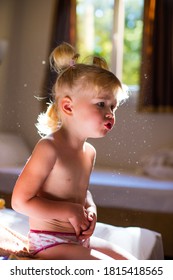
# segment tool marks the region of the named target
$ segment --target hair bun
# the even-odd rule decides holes
[[[94,56],[93,59],[93,65],[95,65],[99,67],[104,69],[109,70],[108,64],[107,64],[106,60],[102,57]]]
[[[103,69],[109,70],[109,67],[105,59],[102,57],[90,55],[86,57],[85,58],[83,61],[84,64],[93,65],[97,66]]]
[[[65,42],[55,48],[50,55],[49,59],[51,68],[57,72],[58,73],[60,73],[66,69],[70,66],[75,64],[79,56],[79,54],[75,52],[75,49],[69,44]]]

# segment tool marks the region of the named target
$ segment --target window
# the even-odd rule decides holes
[[[122,81],[124,83],[128,85],[139,85],[141,54],[141,47],[143,24],[143,4],[144,0],[109,0],[105,1],[95,0],[77,0],[77,5],[76,9],[77,17],[77,50],[85,57],[92,54],[104,56],[112,70]]]
[[[125,0],[125,13],[124,36],[124,41],[123,64],[123,75],[122,79],[125,84],[130,85],[139,85],[140,68],[141,60],[141,45],[142,41],[143,21],[143,1],[145,0]]]
[[[94,52],[95,55],[99,55],[104,56],[108,63],[110,64],[110,56],[112,49],[112,42],[111,37],[113,25],[114,4],[114,0],[103,1],[97,0],[91,0],[87,1],[83,0],[78,0],[77,3],[77,47],[84,56],[90,55]]]

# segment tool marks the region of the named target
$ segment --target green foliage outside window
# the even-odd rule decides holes
[[[139,85],[140,70],[141,60],[141,44],[142,40],[143,20],[143,0],[125,0],[125,21],[124,34],[123,67],[123,75],[122,79],[123,83],[127,84],[128,85]]]
[[[114,0],[101,1],[99,0],[77,0],[77,47],[78,51],[82,54],[82,58],[92,54],[103,56],[107,60],[108,64],[110,64],[112,48],[112,42],[114,7]],[[131,85],[138,85],[139,83],[140,66],[141,58],[141,47],[142,31],[143,23],[142,19],[143,7],[143,0],[124,0],[125,8],[124,46],[123,53],[124,53],[123,60],[123,69],[122,80],[124,84]]]
[[[77,11],[77,47],[80,53],[85,57],[92,54],[97,55],[103,56],[107,61],[110,65],[111,54],[112,48],[112,39],[113,19],[113,15],[114,11],[113,8],[114,4],[114,0],[101,1],[99,0],[92,0],[88,1],[84,0],[78,0]],[[93,49],[89,48],[87,42],[91,44],[91,46],[93,42]],[[89,20],[93,25],[92,26],[87,24]]]

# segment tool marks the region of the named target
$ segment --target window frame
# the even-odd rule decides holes
[[[124,18],[125,13],[124,12],[124,2],[121,0],[114,0],[114,21],[113,25],[112,44],[111,64],[111,69],[114,74],[121,80],[122,80],[123,62],[123,53],[124,35],[124,20],[122,20],[122,16]]]

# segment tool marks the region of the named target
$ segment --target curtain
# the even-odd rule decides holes
[[[162,112],[173,112],[173,0],[144,0],[144,18],[143,41],[142,55],[141,76],[141,82],[139,101],[139,111]]]
[[[75,31],[76,27],[76,0],[57,0],[55,9],[55,13],[53,22],[53,26],[52,31],[53,29],[52,40],[52,49],[53,49],[58,45],[64,41],[69,43],[73,45],[75,45],[76,37]]]
[[[52,22],[52,33],[50,42],[50,46],[48,56],[49,56],[52,51],[55,47],[63,42],[71,43],[74,47],[76,43],[76,0],[56,0],[54,14]],[[55,72],[51,72],[49,66],[46,70],[45,81],[44,79],[43,89],[43,93],[44,97],[46,95],[43,106],[44,108],[46,102],[50,101],[52,88],[53,85],[57,76]]]

